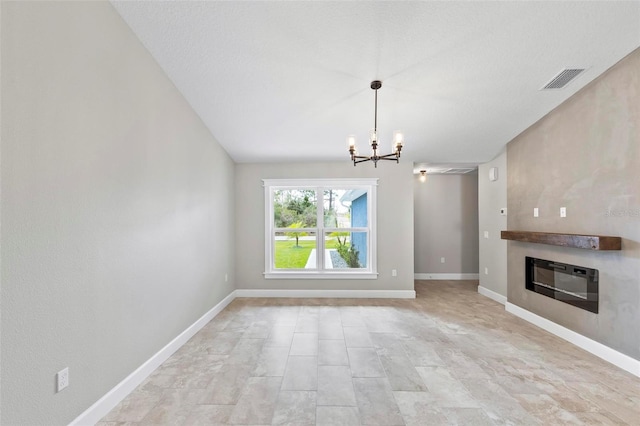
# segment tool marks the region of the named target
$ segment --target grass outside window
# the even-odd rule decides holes
[[[299,240],[299,246],[296,247],[295,239],[290,239],[288,240],[279,240],[275,241],[275,267],[278,269],[304,269],[312,250],[316,248],[316,244],[315,240]],[[326,249],[337,249],[338,245],[338,241],[334,238],[332,239],[328,239],[325,244]]]

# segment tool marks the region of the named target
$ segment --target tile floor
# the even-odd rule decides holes
[[[183,425],[456,425],[560,425],[571,424],[640,425],[640,379],[635,377],[505,312],[503,306],[477,293],[477,281],[417,281],[415,300],[361,299],[236,299],[102,420],[99,426],[168,424]]]

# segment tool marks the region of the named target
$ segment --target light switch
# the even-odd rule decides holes
[[[487,239],[489,238],[489,233],[488,231],[484,231],[484,238]]]
[[[566,207],[561,207],[560,210],[560,217],[564,218],[564,216],[565,218],[567,214],[566,211]]]
[[[533,216],[535,217],[539,217],[539,210],[536,206],[533,210]]]

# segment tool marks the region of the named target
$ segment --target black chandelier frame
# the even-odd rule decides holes
[[[351,159],[353,162],[354,166],[359,163],[371,161],[375,164],[373,166],[377,168],[377,162],[383,160],[394,161],[398,164],[401,154],[401,150],[403,145],[402,142],[397,142],[395,146],[395,152],[390,154],[380,155],[378,152],[377,127],[377,115],[378,91],[382,86],[382,82],[379,80],[375,80],[371,82],[370,86],[375,92],[374,126],[372,139],[370,142],[372,150],[372,155],[368,156],[358,155],[355,146],[355,141],[349,143],[349,151]]]

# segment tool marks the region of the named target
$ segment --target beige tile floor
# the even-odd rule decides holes
[[[415,300],[359,299],[236,299],[102,420],[99,426],[148,424],[203,425],[245,424],[258,425],[491,425],[640,424],[640,379],[635,377],[505,312],[503,306],[478,294],[476,281],[417,281]]]

